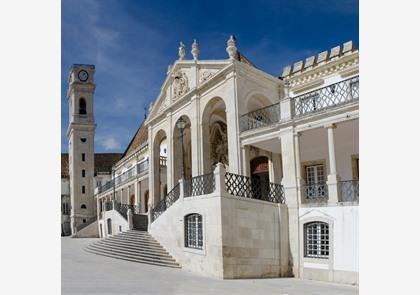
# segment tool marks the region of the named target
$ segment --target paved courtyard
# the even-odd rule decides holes
[[[358,294],[358,287],[341,285],[289,278],[269,279],[223,280],[204,277],[181,270],[123,261],[91,254],[82,249],[97,239],[72,239],[67,237],[62,239],[62,294],[145,294],[201,294],[214,294],[221,295],[225,294],[258,295],[264,294],[289,295],[325,295],[332,294],[337,295]]]

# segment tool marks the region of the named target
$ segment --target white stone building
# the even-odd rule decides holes
[[[166,249],[183,269],[220,278],[254,278],[291,276],[352,284],[358,284],[358,180],[359,174],[358,129],[359,103],[358,52],[350,41],[284,68],[282,77],[274,77],[257,68],[237,50],[235,38],[231,37],[227,43],[227,58],[218,60],[200,60],[198,46],[195,40],[192,46],[192,59],[186,59],[184,44],[180,43],[178,60],[168,68],[167,75],[146,119],[141,125],[120,161],[113,166],[114,176],[112,180],[94,191],[97,204],[97,227],[101,238],[114,240],[125,235],[118,233],[137,228],[136,221],[147,217],[147,233]],[[113,250],[107,251],[106,240],[95,253],[114,257],[118,247],[108,243]],[[119,258],[136,261],[129,252],[129,238],[125,250],[121,250]],[[124,247],[124,240],[119,244]]]

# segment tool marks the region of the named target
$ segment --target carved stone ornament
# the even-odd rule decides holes
[[[188,79],[185,73],[181,72],[177,72],[173,74],[174,81],[173,82],[173,97],[176,98],[177,98],[183,95],[189,91],[188,80]]]
[[[209,79],[213,76],[214,76],[215,73],[213,72],[207,71],[203,71],[205,72],[201,73],[199,80],[200,83],[202,83]]]

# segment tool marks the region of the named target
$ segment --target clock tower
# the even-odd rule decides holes
[[[94,200],[94,134],[96,126],[93,111],[93,97],[95,89],[94,79],[95,66],[91,65],[73,64],[69,71],[67,96],[69,107],[69,124],[67,132],[69,160],[70,192],[71,206],[71,226],[72,234],[75,234],[82,224],[91,222],[96,217],[96,206]]]

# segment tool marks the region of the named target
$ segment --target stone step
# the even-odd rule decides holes
[[[108,238],[113,239],[117,239],[121,240],[139,242],[143,242],[151,244],[159,244],[157,241],[149,237],[138,237],[126,235],[120,235],[116,236],[112,236]]]
[[[105,240],[108,241],[112,243],[117,243],[139,247],[143,247],[152,248],[161,247],[161,245],[160,244],[156,242],[140,241],[129,241],[124,239],[120,239],[112,238],[114,239],[108,238]]]
[[[136,245],[128,245],[123,243],[117,242],[112,242],[104,240],[97,243],[99,243],[111,246],[119,247],[122,248],[137,251],[144,251],[142,252],[148,251],[152,253],[160,253],[165,255],[169,255],[169,253],[165,250],[163,248],[157,247],[140,246]]]
[[[112,254],[105,252],[100,251],[92,250],[86,247],[85,250],[86,251],[93,254],[104,256],[117,259],[134,262],[152,265],[159,266],[174,268],[181,268],[181,267],[178,263],[174,264],[160,263],[141,259],[137,259],[124,257],[118,255]]]
[[[149,259],[155,261],[165,262],[172,263],[176,263],[175,259],[168,255],[148,253],[122,249],[117,247],[117,248],[106,245],[96,243],[88,246],[91,249],[95,249],[103,251],[111,252],[115,254],[136,258],[143,259]]]

